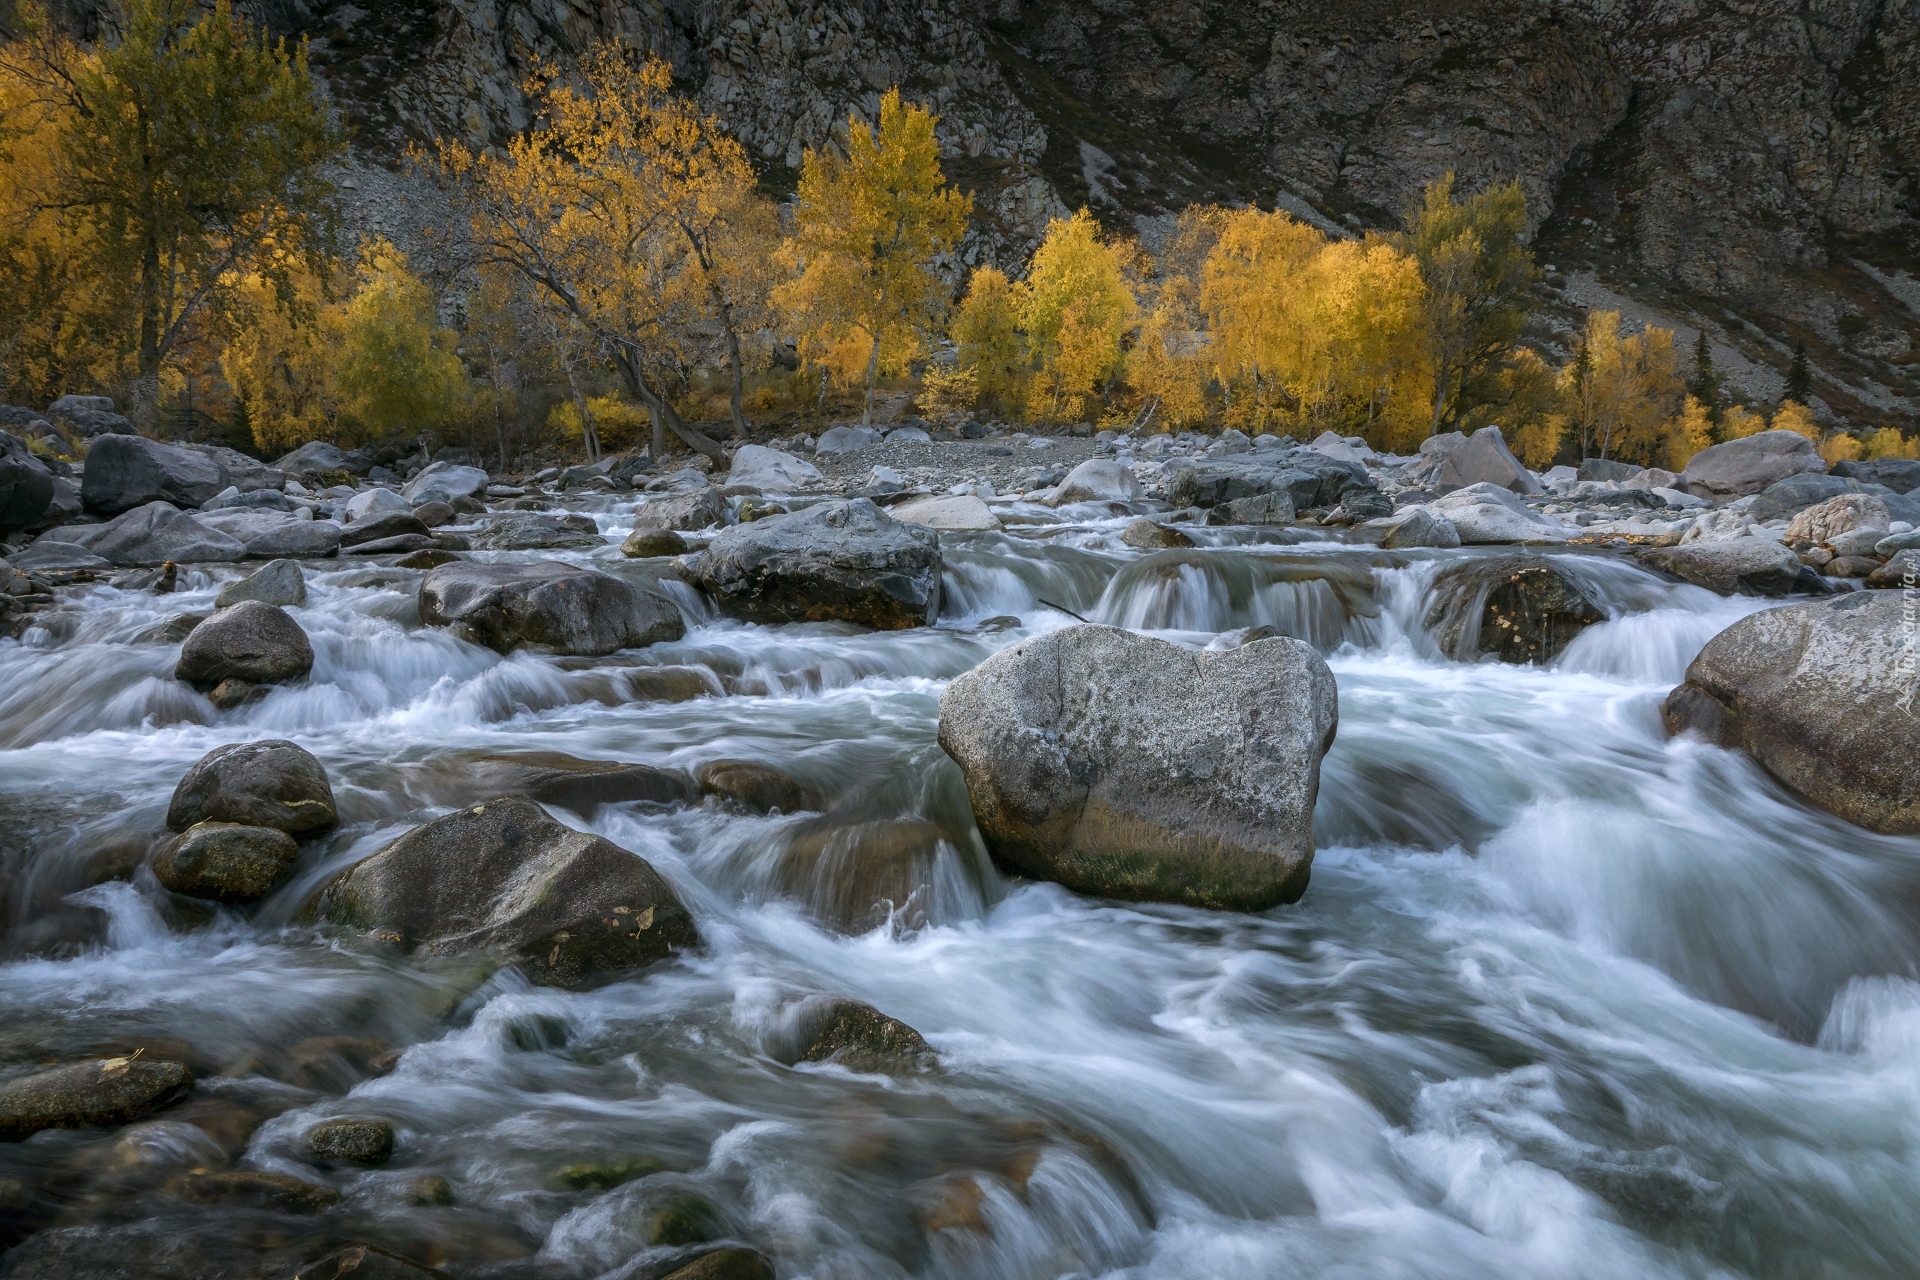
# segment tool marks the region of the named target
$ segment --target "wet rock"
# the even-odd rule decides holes
[[[1682,477],[1687,492],[1720,502],[1748,494],[1757,494],[1775,482],[1802,472],[1825,472],[1825,464],[1817,455],[1812,441],[1789,430],[1771,430],[1705,448],[1690,459]]]
[[[178,566],[170,561],[157,568],[126,575],[114,583],[119,589],[151,591],[156,594],[171,594],[176,590],[178,583]]]
[[[174,893],[235,904],[249,904],[267,897],[293,870],[299,851],[293,838],[278,829],[218,822],[204,822],[192,826],[173,839],[154,856],[151,867],[160,883]]]
[[[1430,506],[1433,513],[1444,517],[1452,523],[1462,544],[1539,544],[1565,542],[1578,531],[1530,510],[1517,496],[1492,485],[1476,484],[1435,500]]]
[[[1297,899],[1305,889],[1313,851],[1311,823],[1321,760],[1336,730],[1337,701],[1332,674],[1308,645],[1281,636],[1219,653],[1195,653],[1167,642],[1104,626],[1078,626],[1022,641],[953,681],[941,699],[939,743],[961,767],[981,833],[995,857],[1033,875],[1103,896],[1256,911]]]
[[[510,513],[494,517],[485,528],[468,536],[471,548],[482,550],[524,550],[592,547],[602,545],[604,540],[597,532],[580,528],[567,517],[544,513]]]
[[[387,1075],[393,1070],[402,1052],[385,1041],[365,1037],[342,1035],[318,1035],[299,1041],[277,1058],[275,1075],[286,1082],[304,1089],[319,1091],[346,1092],[362,1081]]]
[[[692,492],[651,497],[639,506],[633,516],[635,537],[644,531],[698,531],[726,522],[727,508],[717,489],[710,485],[704,485]]]
[[[770,1261],[754,1249],[730,1246],[703,1255],[695,1261],[668,1274],[661,1280],[774,1280],[775,1271]]]
[[[1911,638],[1900,595],[1864,590],[1833,599],[1764,610],[1740,620],[1709,641],[1687,670],[1685,682],[1671,692],[1662,711],[1669,732],[1693,731],[1722,746],[1745,750],[1772,775],[1819,807],[1857,825],[1888,834],[1920,833],[1920,772],[1912,767],[1920,751],[1920,718],[1912,714]]]
[[[8,562],[17,569],[29,572],[70,572],[83,571],[98,572],[113,568],[109,561],[88,551],[83,545],[43,538],[25,550],[9,557]]]
[[[729,489],[738,488],[774,493],[786,493],[821,482],[824,478],[817,468],[803,460],[778,450],[756,445],[744,445],[734,454],[726,483]]]
[[[1393,501],[1376,489],[1350,488],[1339,503],[1324,519],[1325,524],[1357,524],[1366,521],[1390,516],[1394,509]]]
[[[54,498],[54,476],[50,468],[31,452],[24,439],[0,431],[0,532],[33,527],[45,521]]]
[[[339,551],[344,533],[343,526],[327,520],[286,520],[266,530],[254,533],[243,541],[249,558],[320,558],[334,555]]]
[[[1780,596],[1803,592],[1818,594],[1824,590],[1815,574],[1803,567],[1793,552],[1781,543],[1765,537],[1746,536],[1720,541],[1700,541],[1663,548],[1649,548],[1636,553],[1642,563],[1723,595]]]
[[[839,620],[887,631],[932,624],[939,609],[941,557],[937,533],[894,520],[866,498],[824,503],[724,530],[694,561],[690,571],[725,612],[747,620],[766,623]]]
[[[1508,557],[1465,561],[1445,568],[1434,580],[1435,601],[1425,621],[1443,652],[1456,661],[1476,661],[1484,655],[1509,663],[1547,663],[1560,654],[1583,629],[1607,618],[1574,577],[1551,561]]]
[[[450,462],[435,462],[425,468],[403,487],[402,496],[415,506],[434,501],[444,502],[460,510],[460,499],[477,499],[483,496],[488,484],[488,473],[475,467],[460,465]]]
[[[1141,549],[1158,549],[1190,547],[1194,545],[1191,538],[1181,531],[1143,517],[1131,522],[1122,533],[1121,540],[1125,545]]]
[[[562,1167],[553,1174],[553,1182],[560,1188],[573,1191],[590,1191],[605,1190],[668,1170],[665,1161],[653,1156],[632,1156],[602,1161],[579,1162]]]
[[[680,533],[672,529],[654,529],[636,528],[623,542],[621,548],[622,554],[631,558],[649,558],[685,555],[690,548]]]
[[[1381,545],[1387,549],[1435,548],[1442,549],[1456,548],[1461,545],[1460,534],[1449,518],[1425,506],[1414,506],[1385,530]]]
[[[338,1201],[339,1193],[331,1188],[270,1172],[236,1170],[217,1172],[197,1171],[179,1179],[171,1188],[179,1198],[203,1205],[227,1205],[299,1215],[318,1214]]]
[[[1130,502],[1142,497],[1141,487],[1130,466],[1113,459],[1094,458],[1079,464],[1060,482],[1050,503],[1057,506],[1080,502]]]
[[[436,1175],[424,1175],[413,1180],[409,1187],[407,1202],[414,1207],[446,1207],[455,1204],[455,1199],[451,1185],[446,1178]]]
[[[181,1063],[132,1057],[117,1057],[57,1067],[0,1083],[0,1142],[18,1142],[44,1129],[114,1126],[131,1122],[183,1098],[193,1087],[192,1073]]]
[[[305,1138],[309,1150],[315,1158],[323,1163],[347,1163],[369,1166],[383,1165],[391,1158],[395,1143],[394,1125],[382,1118],[343,1118],[320,1123],[307,1130]]]
[[[1420,447],[1419,453],[1430,461],[1422,473],[1428,487],[1442,495],[1480,483],[1487,483],[1518,494],[1531,495],[1543,492],[1540,482],[1512,455],[1498,426],[1488,426],[1477,431],[1470,437],[1458,432],[1430,436]]]
[[[340,546],[350,548],[405,535],[425,536],[428,532],[427,526],[409,509],[404,511],[380,511],[354,521],[343,530]]]
[[[167,825],[177,831],[208,821],[269,827],[298,836],[331,828],[337,820],[334,799],[325,770],[314,756],[287,740],[266,740],[218,747],[191,767],[178,783],[167,812]]]
[[[1886,504],[1873,495],[1848,493],[1835,496],[1805,509],[1793,517],[1784,536],[1785,543],[1829,543],[1839,536],[1860,529],[1872,528],[1880,531],[1880,537],[1884,537],[1890,518]]]
[[[712,670],[703,666],[633,667],[625,675],[629,695],[634,701],[683,702],[710,696],[722,696],[726,691]]]
[[[923,923],[947,834],[935,824],[919,817],[851,822],[822,818],[789,833],[771,884],[782,897],[799,902],[824,926],[848,933],[864,932],[894,919],[910,928]]]
[[[753,812],[766,813],[776,810],[785,813],[819,810],[822,806],[821,796],[776,767],[760,762],[737,760],[716,760],[703,765],[695,775],[701,794],[723,798]]]
[[[157,501],[126,512],[99,528],[89,539],[88,550],[116,565],[158,565],[166,563],[201,563],[239,560],[246,555],[245,544],[162,501]]]
[[[305,677],[313,666],[313,650],[304,629],[280,608],[257,600],[248,600],[218,612],[194,629],[184,642],[174,677],[187,683],[208,689],[232,677],[255,684],[277,684]]]
[[[272,562],[246,578],[226,585],[216,598],[216,608],[225,609],[244,601],[253,600],[276,606],[297,606],[305,603],[306,591],[303,574],[298,564],[291,559],[280,559]]]
[[[889,514],[896,520],[937,530],[964,531],[998,530],[1002,523],[981,498],[971,495],[921,498],[889,507]]]
[[[453,552],[436,547],[416,551],[404,556],[396,562],[397,567],[418,570],[431,570],[447,564],[458,562],[461,557]]]
[[[87,510],[113,515],[159,501],[179,507],[198,507],[229,486],[228,471],[217,459],[204,452],[166,444],[135,435],[107,434],[96,437],[89,446],[81,487],[82,500]]]
[[[673,1194],[663,1203],[653,1205],[640,1219],[639,1234],[646,1243],[655,1247],[682,1247],[710,1242],[726,1234],[723,1217],[710,1201],[694,1193],[682,1190]]]
[[[229,710],[264,697],[270,691],[269,687],[254,684],[245,680],[231,677],[221,681],[206,693],[208,700],[219,710]]]
[[[412,533],[404,533],[343,547],[345,553],[365,556],[411,554],[428,549],[464,550],[468,548],[464,542],[453,545],[445,545],[439,540],[452,535],[436,536]]]
[[[446,1273],[421,1263],[413,1262],[372,1245],[355,1244],[336,1251],[298,1271],[292,1280],[446,1280]]]
[[[1283,492],[1275,492],[1218,503],[1208,510],[1208,524],[1221,526],[1236,525],[1260,527],[1285,526],[1293,524],[1296,518],[1295,508],[1289,496]]]
[[[843,452],[850,452],[880,444],[883,438],[882,433],[872,427],[847,425],[830,428],[820,434],[815,445],[815,454],[829,454]]]
[[[590,816],[604,805],[638,802],[666,805],[685,803],[695,793],[691,779],[682,772],[663,770],[642,764],[582,759],[556,752],[525,752],[458,761],[458,776],[463,786],[479,789],[490,795],[518,795]]]
[[[803,1062],[837,1064],[857,1072],[882,1073],[918,1070],[932,1065],[935,1053],[916,1029],[862,1002],[831,996],[805,1001],[790,1012],[782,1025],[773,1032],[769,1049],[775,1060],[790,1066]]]
[[[1282,452],[1206,460],[1180,468],[1169,487],[1167,500],[1176,507],[1195,506],[1206,508],[1268,494],[1286,494],[1295,511],[1338,506],[1350,490],[1377,488],[1362,464],[1331,457],[1311,449],[1295,449]]]
[[[498,799],[425,823],[332,881],[322,893],[317,909],[323,919],[387,938],[407,951],[434,954],[492,953],[518,961],[534,982],[577,987],[603,975],[638,968],[699,942],[693,922],[671,889],[643,859],[603,839],[567,828],[525,799]]]
[[[419,604],[422,619],[429,624],[447,626],[474,642],[504,653],[523,646],[536,646],[564,654],[603,655],[620,649],[679,639],[686,628],[678,610],[667,600],[624,579],[558,562],[545,561],[528,564],[452,563],[430,571],[420,585]]]
[[[435,500],[420,504],[413,509],[413,514],[431,530],[453,523],[458,518],[458,514],[452,506],[445,502]]]

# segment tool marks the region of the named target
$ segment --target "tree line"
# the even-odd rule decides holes
[[[1726,396],[1703,334],[1687,360],[1666,329],[1626,330],[1617,312],[1592,312],[1569,360],[1556,367],[1527,339],[1541,274],[1526,243],[1527,204],[1517,183],[1460,197],[1450,175],[1428,186],[1401,233],[1347,237],[1259,208],[1193,207],[1150,246],[1102,227],[1086,210],[1051,222],[1021,274],[958,261],[973,202],[945,179],[932,114],[891,91],[848,122],[843,143],[807,153],[791,200],[769,197],[740,143],[674,88],[667,64],[611,43],[593,47],[566,72],[543,66],[526,87],[533,123],[500,147],[444,141],[414,150],[409,163],[443,189],[455,216],[435,230],[432,282],[387,241],[344,244],[336,175],[347,148],[298,46],[269,39],[220,0],[124,0],[113,39],[85,48],[28,6],[0,49],[0,397],[42,402],[73,388],[119,390],[142,425],[197,392],[265,450],[429,429],[483,439],[503,460],[526,444],[530,428],[572,438],[588,455],[668,437],[721,460],[716,430],[744,438],[753,414],[824,412],[829,398],[856,396],[869,417],[879,389],[907,387],[930,416],[990,413],[1023,422],[1364,436],[1377,449],[1410,453],[1431,433],[1498,424],[1529,466],[1594,455],[1677,469],[1702,446],[1774,425],[1818,438],[1802,352],[1784,400],[1766,417]],[[1897,432],[1826,436],[1822,451],[1838,456],[1912,451]]]

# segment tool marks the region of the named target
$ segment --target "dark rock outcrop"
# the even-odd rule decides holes
[[[931,624],[939,610],[941,555],[937,533],[892,519],[869,500],[862,498],[821,504],[725,529],[693,563],[692,574],[726,612],[746,620],[767,623],[839,620],[888,631]]]
[[[325,769],[316,758],[299,746],[284,740],[267,740],[218,747],[190,768],[177,785],[168,809],[167,824],[175,830],[183,830],[202,822],[216,822],[271,827],[298,837],[332,827],[337,819],[334,798]]]
[[[279,607],[256,600],[248,600],[221,610],[195,628],[184,643],[174,676],[190,684],[210,688],[232,679],[258,685],[283,683],[307,676],[313,665],[313,650],[304,629]]]
[[[664,598],[622,578],[562,563],[486,564],[458,562],[429,571],[418,593],[422,619],[432,625],[448,626],[467,639],[503,653],[528,645],[566,654],[602,655],[620,649],[679,639],[686,629],[679,611]]]
[[[54,476],[50,468],[30,451],[24,439],[0,431],[0,532],[33,527],[46,519],[55,494]]]
[[[88,450],[81,489],[86,509],[111,516],[159,500],[181,507],[199,507],[231,484],[227,469],[218,459],[203,451],[166,444],[135,435],[105,434],[94,439]]]
[[[1442,651],[1457,661],[1475,661],[1486,655],[1511,663],[1546,663],[1557,657],[1581,631],[1607,617],[1572,575],[1550,560],[1502,557],[1467,560],[1439,572],[1432,583],[1435,599],[1425,621]]]

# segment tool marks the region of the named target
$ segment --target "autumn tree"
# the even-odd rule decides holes
[[[1647,466],[1659,461],[1666,427],[1682,409],[1685,386],[1671,330],[1650,326],[1635,334],[1624,333],[1618,311],[1590,312],[1582,343],[1583,355],[1572,368],[1579,382],[1575,390],[1583,435],[1583,452],[1592,447],[1603,460],[1613,451]]]
[[[346,308],[339,357],[338,384],[346,412],[375,435],[442,426],[471,395],[465,367],[456,351],[456,334],[438,323],[434,298],[426,285],[407,268],[405,257],[384,240],[375,240],[363,249],[357,290]]]
[[[1029,265],[1020,306],[1020,323],[1040,371],[1042,415],[1055,418],[1077,417],[1087,402],[1118,371],[1123,355],[1122,341],[1135,315],[1135,297],[1127,277],[1131,260],[1123,246],[1107,242],[1089,211],[1083,209],[1070,218],[1052,220]]]
[[[1425,287],[1424,322],[1433,381],[1429,433],[1452,428],[1474,404],[1488,397],[1491,382],[1519,338],[1531,309],[1530,288],[1540,277],[1523,237],[1526,231],[1526,200],[1518,181],[1497,185],[1462,202],[1454,198],[1454,176],[1450,173],[1425,188],[1421,205],[1408,217],[1408,230],[1395,242],[1418,261]]]
[[[327,281],[309,271],[293,275],[285,298],[268,279],[250,274],[238,281],[229,308],[230,334],[221,351],[219,363],[257,447],[271,455],[316,439],[338,439],[342,433],[342,402],[336,378],[338,356],[346,330],[346,303],[328,296]]]
[[[152,422],[162,368],[194,327],[235,300],[247,280],[267,280],[283,298],[293,292],[296,273],[324,271],[336,231],[335,192],[322,169],[344,152],[345,134],[330,119],[303,49],[268,39],[220,0],[207,10],[193,0],[123,0],[111,37],[89,51],[60,35],[41,11],[27,9],[15,38],[0,45],[0,78],[29,87],[30,109],[42,114],[51,151],[32,169],[33,189],[16,199],[28,213],[61,223],[67,249],[85,255],[74,273],[123,317],[124,342],[133,352],[132,406],[139,421]]]
[[[951,321],[950,334],[957,347],[957,367],[973,372],[977,390],[984,395],[1005,396],[1015,393],[1029,364],[1024,341],[1019,331],[1022,288],[1013,282],[996,266],[984,265],[973,270],[967,292]]]
[[[828,342],[857,334],[866,348],[864,423],[871,421],[874,389],[885,344],[909,348],[937,321],[948,296],[936,262],[958,246],[972,208],[971,198],[948,186],[940,166],[934,116],[926,109],[903,102],[896,88],[882,96],[877,126],[851,117],[846,151],[806,151],[795,206],[796,232],[788,251],[800,274],[776,292],[776,301],[798,330],[819,334]]]

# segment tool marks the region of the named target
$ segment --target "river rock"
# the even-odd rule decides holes
[[[1793,518],[1785,534],[1786,543],[1830,543],[1838,536],[1857,530],[1871,528],[1880,530],[1883,538],[1890,520],[1887,505],[1874,495],[1849,493],[1835,496],[1805,509]]]
[[[1812,441],[1789,430],[1772,430],[1710,446],[1691,457],[1683,474],[1684,488],[1697,496],[1719,501],[1762,492],[1773,483],[1802,472],[1825,472],[1825,465],[1816,452]]]
[[[1122,533],[1121,540],[1127,546],[1151,550],[1190,547],[1194,545],[1192,539],[1182,531],[1144,517],[1131,522]]]
[[[89,540],[88,550],[118,566],[157,565],[170,561],[177,563],[229,562],[245,558],[246,548],[240,541],[161,500],[125,512],[101,527]]]
[[[1698,516],[1682,535],[1680,542],[1684,545],[1700,542],[1724,542],[1749,536],[1754,524],[1744,511],[1722,508],[1704,512]]]
[[[1911,494],[1920,488],[1920,459],[1886,458],[1839,462],[1832,465],[1829,472],[1835,476],[1883,486],[1898,494]]]
[[[375,487],[357,493],[343,505],[347,523],[359,523],[387,514],[396,513],[410,515],[414,514],[414,505],[394,489],[383,487]]]
[[[919,1032],[907,1024],[889,1016],[870,1005],[840,996],[805,1001],[791,1011],[770,1039],[771,1056],[789,1067],[802,1062],[832,1063],[857,1072],[875,1073],[922,1069],[933,1064],[934,1052]]]
[[[340,545],[345,549],[405,535],[426,536],[428,528],[409,509],[405,511],[388,511],[371,514],[346,526],[343,532]]]
[[[701,794],[720,797],[757,813],[814,811],[823,808],[822,797],[778,768],[761,762],[724,759],[708,762],[697,771],[695,778]]]
[[[1286,492],[1273,492],[1214,504],[1207,512],[1207,524],[1218,526],[1236,525],[1262,527],[1293,525],[1296,517],[1295,507]]]
[[[188,635],[175,670],[175,678],[206,689],[231,678],[255,684],[279,684],[307,676],[313,664],[313,650],[304,629],[280,608],[254,599],[217,612]]]
[[[301,475],[317,472],[350,471],[349,459],[346,453],[329,441],[309,441],[279,458],[273,465],[286,474]]]
[[[970,495],[927,497],[899,504],[888,509],[889,516],[897,520],[937,530],[954,531],[987,531],[1001,528],[1000,520],[980,497]]]
[[[690,572],[725,612],[747,620],[766,623],[839,620],[887,631],[932,624],[939,610],[941,557],[937,533],[894,520],[866,498],[820,503],[796,512],[771,516],[723,530],[693,562]]]
[[[1685,542],[1673,547],[1643,549],[1636,554],[1643,563],[1720,594],[1777,597],[1799,592],[1824,592],[1816,574],[1804,567],[1790,549],[1769,537],[1744,536],[1720,541]]]
[[[1819,807],[1856,824],[1887,834],[1920,833],[1920,773],[1912,765],[1920,755],[1920,720],[1910,708],[1915,689],[1910,628],[1901,595],[1864,590],[1829,600],[1765,610],[1740,620],[1709,641],[1665,703],[1664,716],[1669,732],[1693,731],[1720,745],[1747,750],[1767,771]]]
[[[23,551],[8,556],[8,564],[23,572],[58,571],[103,571],[113,568],[111,562],[87,550],[85,546],[56,539],[42,538]]]
[[[274,828],[204,821],[186,829],[155,854],[151,866],[159,882],[174,893],[235,904],[249,904],[265,898],[292,872],[299,851],[292,837]]]
[[[230,482],[226,467],[205,452],[161,443],[135,435],[107,434],[94,439],[88,450],[81,488],[83,501],[88,510],[112,515],[161,500],[179,507],[197,507],[225,489]]]
[[[1423,505],[1416,505],[1407,509],[1403,515],[1386,529],[1381,545],[1387,549],[1436,548],[1446,549],[1455,548],[1461,546],[1461,538],[1457,528],[1449,518]]]
[[[307,1130],[305,1138],[309,1151],[322,1163],[347,1163],[368,1166],[384,1165],[391,1158],[395,1143],[394,1125],[382,1118],[342,1118],[320,1123]]]
[[[1878,564],[1866,577],[1865,586],[1875,589],[1897,589],[1910,588],[1920,582],[1920,550],[1907,549],[1898,551],[1883,563]]]
[[[250,1170],[205,1171],[197,1170],[176,1181],[171,1188],[182,1200],[204,1205],[229,1206],[300,1215],[316,1214],[332,1206],[341,1198],[334,1189],[281,1174]]]
[[[237,509],[259,509],[290,513],[303,509],[296,503],[281,490],[273,488],[260,488],[244,492],[236,485],[231,485],[213,498],[202,504],[202,511],[211,511]]]
[[[334,555],[340,548],[344,532],[344,527],[334,521],[289,519],[251,536],[244,542],[248,558],[320,558]]]
[[[885,436],[885,442],[890,445],[917,443],[925,444],[932,442],[932,437],[925,428],[914,426],[901,426],[887,432]]]
[[[1808,508],[1836,497],[1850,494],[1876,497],[1888,511],[1890,518],[1920,524],[1920,500],[1896,493],[1882,486],[1836,475],[1803,473],[1775,483],[1757,496],[1748,508],[1747,515],[1758,524],[1793,517]]]
[[[478,499],[483,496],[489,482],[485,470],[449,462],[435,462],[425,468],[404,486],[400,494],[411,504],[416,506],[431,501],[445,502],[459,509],[459,499]]]
[[[569,809],[590,818],[602,805],[637,802],[661,805],[681,804],[692,798],[696,789],[691,778],[679,770],[665,770],[642,764],[582,759],[557,752],[518,752],[456,761],[454,777],[463,800],[479,794],[523,796],[541,803]]]
[[[1305,891],[1312,855],[1312,818],[1321,758],[1332,741],[1338,713],[1335,685],[1327,666],[1307,644],[1281,636],[1216,653],[1196,653],[1171,643],[1104,626],[1078,626],[1022,641],[954,680],[941,699],[939,743],[961,768],[981,832],[994,856],[1030,874],[1103,896],[1256,911],[1295,900]]]
[[[727,512],[726,503],[713,486],[704,484],[691,492],[650,497],[637,508],[633,517],[635,531],[653,530],[699,531],[726,521]]]
[[[726,484],[729,489],[737,488],[768,492],[791,492],[823,481],[822,473],[810,463],[785,452],[759,445],[743,445],[734,453]]]
[[[826,815],[783,829],[781,852],[767,884],[782,897],[800,903],[821,926],[852,935],[867,932],[891,921],[908,929],[924,926],[942,872],[941,861],[955,843],[941,827],[921,817],[851,821]]]
[[[1474,662],[1488,655],[1509,663],[1546,663],[1557,657],[1584,628],[1607,619],[1605,613],[1563,566],[1538,558],[1502,557],[1461,561],[1442,570],[1433,581],[1435,600],[1424,622],[1443,652],[1456,661]]]
[[[46,519],[54,497],[54,477],[50,468],[32,453],[24,440],[11,434],[0,432],[0,532],[33,527]]]
[[[1494,544],[1541,544],[1565,542],[1578,531],[1531,510],[1511,492],[1490,484],[1477,483],[1435,500],[1430,506],[1433,512],[1451,522],[1461,543],[1465,545]]]
[[[1138,500],[1142,495],[1141,487],[1130,466],[1113,459],[1094,458],[1081,463],[1072,469],[1056,488],[1049,505],[1057,506],[1088,501],[1127,502]]]
[[[178,832],[207,821],[269,827],[301,837],[333,827],[336,820],[335,802],[325,769],[311,753],[286,740],[264,740],[218,747],[192,766],[179,781],[168,808],[167,825]]]
[[[1469,436],[1456,432],[1431,436],[1420,445],[1420,454],[1430,459],[1423,472],[1425,483],[1434,492],[1442,495],[1480,483],[1487,483],[1512,492],[1528,495],[1544,492],[1538,480],[1511,452],[1498,426],[1487,426]]]
[[[815,444],[815,455],[843,452],[850,452],[880,444],[883,438],[881,431],[865,426],[846,425],[834,427],[822,432]]]
[[[1601,482],[1625,482],[1642,468],[1616,460],[1600,458],[1589,458],[1581,462],[1576,473],[1578,481]]]
[[[216,608],[224,609],[248,599],[276,606],[297,606],[303,604],[307,596],[303,574],[298,563],[289,559],[279,559],[268,564],[248,577],[225,585],[216,598]]]
[[[1180,467],[1168,489],[1168,501],[1176,507],[1195,506],[1205,508],[1265,494],[1285,493],[1296,511],[1338,506],[1349,490],[1377,488],[1363,465],[1306,449],[1295,449],[1282,452],[1205,460]]]
[[[19,1077],[0,1084],[0,1141],[18,1142],[44,1129],[124,1125],[176,1101],[193,1089],[193,1074],[179,1062],[121,1057],[72,1064]]]
[[[443,543],[430,534],[402,533],[370,540],[341,548],[344,553],[356,556],[405,555],[432,549],[469,549],[464,540]]]
[[[698,1259],[663,1276],[660,1280],[775,1280],[776,1271],[770,1261],[757,1251],[750,1248],[735,1246],[721,1248],[702,1255]]]
[[[583,528],[582,524],[593,524],[591,517],[522,512],[495,515],[480,532],[468,535],[472,550],[523,550],[597,547],[604,544],[604,538],[594,529]]]
[[[506,653],[523,646],[542,647],[562,654],[603,655],[620,649],[679,639],[686,628],[679,612],[669,601],[624,579],[559,562],[544,561],[527,564],[482,564],[462,561],[431,570],[420,584],[419,605],[422,619],[430,625],[446,625],[473,642]]]
[[[494,953],[517,961],[535,983],[576,987],[604,974],[641,967],[700,941],[691,918],[671,889],[643,859],[599,837],[564,827],[531,801],[503,797],[435,819],[410,832],[329,883],[318,902],[319,915],[332,923],[366,930],[412,952],[433,954]]]
[[[622,542],[621,553],[629,558],[645,558],[668,557],[686,554],[690,547],[678,531],[670,529],[647,529],[637,528]]]
[[[337,1250],[293,1273],[289,1280],[446,1280],[447,1273],[424,1264],[411,1261],[373,1245],[356,1243]],[[415,1180],[416,1185],[429,1182],[446,1189],[445,1199],[436,1194],[415,1194],[413,1203],[426,1205],[451,1204],[451,1192],[444,1179],[433,1175]]]

